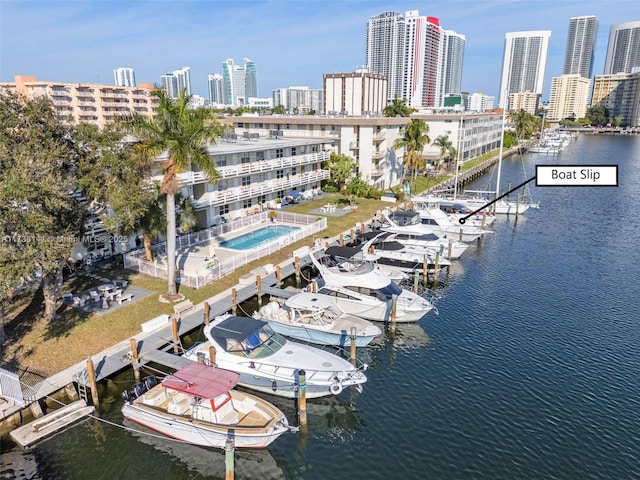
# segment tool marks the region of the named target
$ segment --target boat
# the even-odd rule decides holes
[[[387,242],[398,241],[406,247],[409,247],[424,255],[434,254],[436,252],[440,253],[440,258],[446,258],[449,260],[457,260],[469,248],[469,244],[450,239],[443,239],[433,233],[425,233],[420,226],[416,231],[408,231],[395,233],[392,231],[386,231],[382,229],[362,234],[359,238],[365,242],[373,238],[377,238],[381,241]]]
[[[367,254],[358,248],[333,246],[325,249],[317,249],[310,251],[310,258],[319,274],[319,278],[315,279],[318,294],[328,295],[334,299],[342,310],[349,314],[358,316],[367,320],[389,322],[395,305],[395,322],[415,322],[434,309],[433,301],[413,293],[400,287],[372,261],[367,259]]]
[[[227,439],[232,438],[236,448],[265,448],[281,435],[290,429],[286,416],[276,407],[267,401],[248,393],[232,389],[237,385],[240,375],[224,369],[196,363],[192,363],[158,381],[157,377],[151,376],[123,393],[124,403],[121,411],[125,418],[167,436],[190,444],[211,447],[224,448]]]
[[[377,257],[376,262],[383,270],[395,270],[410,273],[417,271],[422,271],[426,268],[428,273],[435,273],[436,268],[450,266],[451,262],[444,257],[439,251],[414,248],[406,245],[396,240],[388,240],[390,234],[385,232],[380,233],[376,236],[371,238],[359,247],[373,254]]]
[[[445,239],[457,240],[464,243],[470,243],[492,231],[473,226],[469,226],[454,221],[441,211],[437,205],[430,201],[431,197],[421,197],[417,196],[412,198],[415,209],[403,211],[401,210],[392,212],[387,210],[382,212],[384,220],[381,230],[396,233],[408,233],[425,235],[431,233]]]
[[[355,336],[355,347],[364,347],[382,333],[379,327],[361,318],[347,314],[340,309],[333,298],[315,293],[302,291],[281,302],[271,301],[252,314],[254,318],[266,320],[274,331],[291,338],[320,345],[329,345],[342,347],[351,345],[351,335]]]
[[[340,394],[345,387],[354,386],[361,389],[366,380],[365,372],[367,364],[361,364],[357,367],[334,353],[287,339],[274,331],[267,321],[246,317],[225,314],[217,317],[203,328],[207,341],[199,343],[187,350],[183,356],[191,360],[213,363],[222,368],[236,372],[240,375],[238,385],[261,392],[289,398],[296,398],[299,388],[299,375],[302,370],[306,373],[306,398],[313,398]],[[211,347],[215,348],[215,360],[210,359]]]

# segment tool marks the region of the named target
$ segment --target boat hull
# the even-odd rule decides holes
[[[230,433],[229,429],[222,427],[205,426],[194,422],[189,418],[158,412],[148,408],[140,407],[127,402],[122,409],[122,413],[125,418],[162,434],[168,437],[192,444],[209,447],[224,448]],[[278,424],[269,432],[258,434],[248,434],[237,428],[233,429],[234,447],[239,448],[265,448],[283,433],[289,430],[285,424]]]
[[[303,326],[295,325],[290,325],[275,321],[269,320],[270,327],[278,333],[294,339],[319,345],[325,345],[343,347],[351,345],[350,333],[344,330],[338,333],[336,332],[322,331]],[[356,343],[356,347],[365,347],[379,335],[379,329],[378,333],[370,335],[357,334],[355,339]]]

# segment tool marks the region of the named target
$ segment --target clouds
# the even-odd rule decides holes
[[[191,66],[193,92],[206,96],[206,81],[208,73],[220,73],[222,61],[230,57],[240,64],[245,56],[254,60],[258,68],[260,96],[270,96],[272,89],[294,85],[305,85],[321,89],[323,73],[351,71],[365,62],[365,30],[368,17],[387,11],[420,10],[420,14],[438,17],[442,26],[466,36],[463,89],[495,95],[498,89],[505,33],[510,31],[552,30],[546,82],[547,88],[551,77],[561,74],[569,17],[596,14],[601,21],[594,72],[602,72],[610,24],[640,19],[640,2],[623,0],[603,2],[566,0],[548,1],[527,1],[513,0],[493,1],[459,0],[420,2],[339,0],[283,1],[104,1],[100,2],[35,0],[29,2],[1,0],[0,5],[0,80],[12,81],[15,74],[30,74],[44,80],[112,83],[114,67],[134,67],[138,82],[156,83],[164,73],[185,66]]]

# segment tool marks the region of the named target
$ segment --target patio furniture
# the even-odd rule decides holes
[[[97,303],[101,298],[101,296],[97,291],[93,290],[92,290],[89,292],[90,298],[94,301],[92,302]]]
[[[133,294],[129,293],[128,294],[124,294],[117,297],[117,300],[120,305],[125,301],[130,300],[132,300],[133,296]]]
[[[128,282],[127,280],[115,280],[113,283],[118,287],[119,287],[123,289],[127,288]]]

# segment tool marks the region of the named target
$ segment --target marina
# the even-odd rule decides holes
[[[542,209],[521,215],[496,218],[490,234],[474,244],[436,283],[439,315],[426,314],[413,324],[399,324],[393,333],[385,326],[383,335],[357,353],[370,365],[362,393],[348,387],[340,396],[311,400],[308,405],[308,432],[281,436],[248,470],[236,469],[237,478],[329,478],[339,471],[342,478],[371,478],[374,472],[384,478],[478,478],[482,479],[547,478],[634,478],[640,475],[640,453],[637,446],[638,406],[635,393],[638,387],[638,313],[637,279],[626,271],[640,260],[633,243],[639,223],[633,212],[616,209],[620,201],[636,205],[640,200],[637,159],[640,143],[636,136],[610,137],[583,136],[554,157],[535,154],[536,163],[587,164],[620,163],[620,187],[607,189],[571,188],[533,189]],[[91,419],[57,434],[55,442],[45,441],[23,452],[3,443],[0,479],[99,478],[106,472],[111,476],[153,478],[170,471],[173,478],[219,478],[214,469],[202,472],[198,459],[217,465],[224,465],[224,452],[198,449],[184,457],[165,439],[155,447],[139,440],[140,434]],[[164,362],[174,356],[170,321],[136,341],[141,361]],[[111,353],[117,363],[96,362],[98,379],[112,378],[117,385],[134,383],[127,341]],[[180,337],[189,336],[203,324],[204,305],[195,305],[184,312],[178,324]],[[121,425],[119,390],[109,388],[103,398],[102,419]],[[237,303],[254,302],[258,289],[254,275],[237,286]],[[210,319],[232,309],[232,301],[227,295],[210,300]],[[275,271],[261,277],[263,294],[280,293]],[[296,415],[292,400],[267,396],[291,421]],[[520,161],[506,162],[504,175],[508,179],[520,174]],[[121,456],[106,458],[95,451],[117,447]],[[608,251],[627,252],[624,256],[605,255],[600,243],[606,237]],[[291,260],[281,270],[282,278],[296,274]],[[30,476],[15,465],[37,465]],[[599,235],[595,226],[607,228],[607,236]]]

